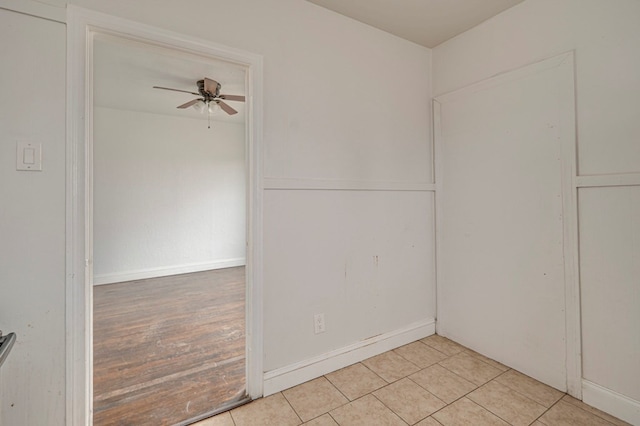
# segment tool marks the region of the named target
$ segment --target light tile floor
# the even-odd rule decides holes
[[[445,426],[474,425],[594,426],[628,425],[623,422],[559,391],[438,335],[434,335],[329,374],[200,422],[195,426],[294,426],[303,424],[313,426],[376,426],[390,425]]]

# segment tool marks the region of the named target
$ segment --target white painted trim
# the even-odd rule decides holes
[[[85,239],[85,142],[86,136],[85,113],[86,41],[86,25],[73,7],[67,10],[67,98],[66,121],[67,132],[66,155],[66,236],[65,240],[66,262],[66,308],[65,312],[66,366],[66,424],[76,426],[92,424],[91,357],[91,312],[90,289],[86,286]]]
[[[444,282],[444,269],[442,256],[443,238],[442,234],[443,220],[442,190],[443,186],[443,160],[442,156],[443,150],[442,143],[441,110],[442,104],[433,98],[432,104],[433,112],[433,165],[435,184],[434,220],[435,222],[435,251],[436,285],[436,329],[438,333],[442,331],[437,320],[440,316],[440,308],[444,305],[440,300],[442,294],[439,290],[439,286]]]
[[[234,267],[243,266],[246,264],[246,258],[235,258],[233,259],[227,259],[210,262],[204,262],[179,265],[174,265],[169,267],[141,269],[141,270],[121,272],[101,275],[94,274],[93,279],[93,285],[100,285],[127,282],[128,281],[139,280],[183,274]]]
[[[427,83],[428,81],[428,88],[427,92],[430,96],[429,103],[428,119],[429,119],[431,127],[431,131],[428,135],[428,141],[430,150],[431,158],[431,173],[430,180],[435,184],[436,180],[435,163],[434,133],[433,122],[434,115],[433,104],[433,51],[429,49],[428,62],[429,69]]]
[[[511,70],[505,71],[489,78],[437,96],[433,98],[442,104],[458,100],[471,94],[486,90],[493,87],[501,85],[505,83],[522,79],[530,75],[534,75],[546,70],[559,67],[573,56],[573,52],[568,52]]]
[[[39,1],[29,0],[0,0],[0,9],[4,9],[32,16],[58,22],[62,23],[66,23],[66,12],[65,8],[56,6]]]
[[[442,217],[440,198],[442,188],[441,151],[442,146],[441,121],[441,104],[459,100],[471,94],[513,81],[551,69],[558,69],[559,75],[566,84],[560,86],[564,89],[558,93],[561,106],[560,127],[560,140],[562,152],[562,201],[564,218],[563,223],[563,242],[565,293],[565,314],[567,390],[570,395],[580,399],[582,387],[582,371],[579,274],[578,218],[576,177],[577,169],[575,103],[575,85],[574,52],[567,52],[517,69],[504,72],[490,78],[438,96],[434,98],[434,127],[436,158],[436,220]],[[445,279],[442,274],[441,260],[437,260],[437,286],[442,286]],[[437,259],[442,246],[441,236],[436,234],[436,252]],[[441,222],[436,226],[441,230]]]
[[[263,388],[262,265],[262,116],[263,94],[263,60],[261,56],[143,24],[68,5],[67,15],[67,148],[66,279],[67,399],[66,412],[68,425],[92,425],[92,317],[92,283],[91,172],[91,89],[91,64],[92,36],[97,32],[130,38],[172,49],[192,52],[238,64],[246,68],[247,88],[247,159],[248,167],[247,274],[247,322],[247,391],[251,398],[261,397]]]
[[[558,72],[562,81],[558,95],[560,106],[559,111],[560,115],[559,138],[561,145],[563,225],[563,245],[565,289],[565,313],[567,392],[578,399],[582,396],[581,314],[580,297],[579,266],[578,217],[577,190],[575,183],[577,172],[577,126],[575,113],[576,109],[575,84],[575,68],[574,53],[570,52],[559,56],[566,58],[558,66]]]
[[[264,397],[297,385],[385,352],[434,334],[435,330],[435,319],[426,319],[396,330],[376,336],[348,346],[334,350],[318,356],[264,373]]]
[[[263,396],[263,240],[263,118],[263,56],[249,54],[242,52],[241,56],[249,66],[246,75],[246,85],[248,94],[246,127],[247,141],[247,180],[248,184],[247,205],[248,216],[247,220],[246,303],[247,360],[246,364],[247,392],[251,399],[256,399]]]
[[[423,182],[403,182],[381,181],[365,181],[349,180],[327,179],[312,179],[282,178],[264,177],[264,190],[345,190],[368,191],[435,191],[434,184]]]
[[[601,410],[633,425],[640,425],[640,402],[592,382],[587,380],[582,380],[583,392],[583,402]]]
[[[620,173],[622,174],[599,175],[586,175],[577,177],[577,188],[602,187],[627,186],[640,186],[640,173]]]

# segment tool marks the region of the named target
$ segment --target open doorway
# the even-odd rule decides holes
[[[104,35],[114,35],[133,41],[143,42],[146,46],[159,47],[241,66],[245,68],[246,112],[245,128],[246,144],[246,214],[245,324],[246,392],[249,399],[261,397],[263,392],[262,325],[262,149],[262,93],[263,59],[259,55],[217,44],[210,41],[164,30],[155,27],[89,10],[72,5],[67,6],[67,69],[68,73],[67,96],[67,121],[66,232],[66,265],[67,391],[67,418],[75,424],[92,424],[93,418],[93,268],[94,259],[93,195],[93,66],[94,38]]]
[[[198,98],[198,80],[215,79],[224,93],[240,97],[246,95],[246,67],[230,62],[100,32],[93,37],[92,197],[93,371],[93,424],[187,424],[249,399],[246,384],[246,323],[247,171],[245,103],[227,100],[221,109],[198,101],[192,106],[205,108],[175,108]],[[174,88],[185,92],[153,89],[153,86]]]

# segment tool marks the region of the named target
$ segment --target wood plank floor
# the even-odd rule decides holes
[[[224,269],[98,286],[94,288],[93,334],[94,338],[94,425],[174,425],[207,413],[225,403],[244,396],[245,388],[245,278],[244,267]]]

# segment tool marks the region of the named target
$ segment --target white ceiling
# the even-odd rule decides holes
[[[473,27],[524,0],[307,0],[313,3],[413,42],[431,48]]]
[[[196,81],[206,77],[214,79],[222,85],[221,93],[232,95],[245,95],[245,69],[241,66],[192,54],[132,41],[117,37],[100,34],[96,36],[94,44],[94,102],[96,106],[158,114],[182,116],[206,120],[208,115],[200,113],[193,108],[177,109],[176,107],[198,97],[191,94],[155,89],[151,86],[159,86],[197,92]],[[222,111],[218,111],[212,116],[212,120],[243,123],[245,119],[245,103],[228,101],[229,105],[239,112],[231,117]]]

